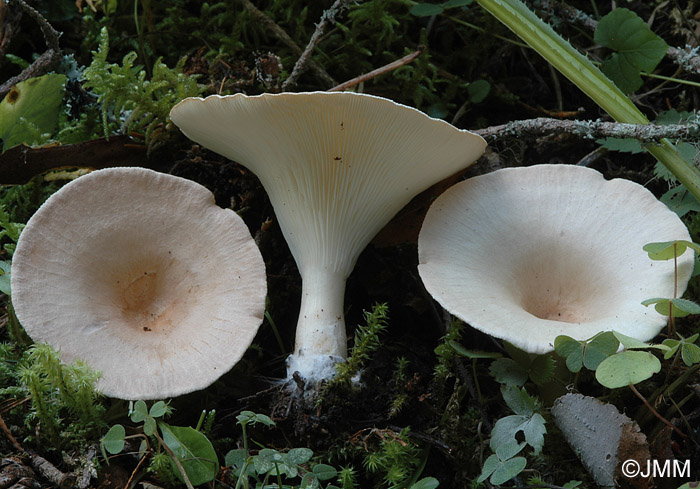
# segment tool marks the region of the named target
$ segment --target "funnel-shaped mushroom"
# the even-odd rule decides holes
[[[50,343],[67,363],[78,358],[102,373],[98,385],[105,395],[126,399],[161,399],[205,388],[230,369],[242,356],[253,339],[263,317],[266,288],[264,262],[244,223],[234,212],[217,207],[212,194],[202,186],[185,179],[138,168],[115,168],[94,172],[71,182],[50,197],[29,221],[20,238],[13,258],[11,279],[12,301],[19,320],[34,341]]]
[[[645,243],[690,238],[687,230],[679,218],[642,186],[623,179],[605,180],[599,172],[588,168],[564,165],[538,165],[533,167],[504,169],[459,183],[440,196],[429,209],[419,236],[419,273],[428,291],[448,311],[481,331],[506,340],[520,348],[533,353],[551,352],[556,335],[567,335],[577,339],[586,339],[601,331],[614,330],[643,341],[652,339],[662,328],[668,319],[640,303],[649,298],[674,296],[674,262],[652,261],[642,248]],[[678,260],[678,293],[685,291],[693,266],[693,256],[688,252]]]
[[[289,374],[298,371],[306,378],[322,378],[332,375],[331,364],[347,356],[343,306],[345,282],[362,250],[376,233],[414,196],[434,183],[468,166],[480,156],[486,146],[482,138],[425,115],[417,110],[377,97],[359,94],[314,92],[271,94],[250,97],[243,95],[186,99],[172,109],[171,118],[189,138],[249,168],[258,176],[269,195],[282,230],[302,276],[302,305],[297,328],[295,352],[288,365]]]

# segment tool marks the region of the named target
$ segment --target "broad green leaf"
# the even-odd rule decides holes
[[[648,306],[654,304],[656,311],[660,314],[667,316],[673,315],[673,317],[684,317],[693,314],[700,314],[700,306],[694,302],[684,299],[653,298],[643,301],[642,305]]]
[[[493,473],[489,481],[494,485],[497,486],[501,485],[514,478],[524,470],[527,464],[527,460],[523,457],[514,457],[514,458],[501,462],[501,464]]]
[[[454,349],[456,353],[462,356],[472,359],[484,359],[489,358],[493,359],[498,358],[502,356],[499,352],[488,352],[476,350],[469,350],[457,342],[453,340],[449,340],[448,344]]]
[[[527,371],[517,364],[513,359],[507,358],[496,358],[491,364],[489,368],[490,374],[501,384],[521,386],[527,381],[528,375]]]
[[[204,434],[190,427],[182,427],[170,426],[163,422],[158,423],[165,443],[179,459],[191,483],[195,486],[213,481],[217,474],[219,465],[216,453],[211,443]],[[184,480],[173,461],[172,468],[180,480]]]
[[[584,347],[583,365],[590,370],[595,370],[601,362],[616,352],[619,347],[619,342],[612,332],[608,331],[595,336]]]
[[[513,386],[504,386],[501,391],[508,407],[517,415],[506,416],[496,421],[491,434],[490,446],[495,451],[500,447],[504,446],[513,441],[517,441],[516,437],[519,432],[523,433],[526,443],[533,447],[535,454],[540,452],[544,443],[544,435],[546,431],[544,418],[537,412],[538,404],[535,398],[531,397],[524,388],[520,389]]]
[[[497,449],[495,454],[488,457],[485,462],[477,482],[482,482],[490,477],[490,482],[495,485],[503,484],[517,475],[524,469],[527,463],[525,457],[514,457],[526,445],[523,443],[519,444],[513,441]]]
[[[615,337],[625,349],[645,349],[651,347],[651,345],[635,338],[630,337],[616,331],[612,331]]]
[[[442,14],[445,9],[440,5],[428,3],[417,3],[412,6],[409,11],[413,15],[420,17],[425,17]]]
[[[167,404],[163,401],[158,401],[152,405],[149,411],[149,415],[155,418],[160,417],[166,414],[168,408]]]
[[[299,465],[303,464],[309,461],[313,455],[313,450],[306,448],[292,448],[287,454],[288,460],[292,463]]]
[[[66,79],[65,75],[59,74],[49,74],[43,76],[29,79],[15,85],[0,103],[0,137],[3,141],[5,150],[24,142],[31,144],[38,143],[37,136],[46,133],[53,133],[57,125]]]
[[[602,362],[598,367],[596,371],[596,379],[604,386],[611,389],[627,386],[631,384],[636,384],[648,379],[654,374],[659,372],[661,368],[661,362],[652,353],[641,351],[627,350],[611,356]]]
[[[566,359],[566,363],[568,370],[575,373],[580,371],[583,365],[583,355],[584,347],[583,343],[568,336],[564,335],[560,335],[555,338],[554,344],[556,353]]]
[[[583,482],[581,481],[575,480],[571,480],[563,485],[564,488],[567,489],[573,489],[582,485]]]
[[[135,402],[132,413],[131,412],[130,418],[134,423],[138,423],[145,420],[148,416],[148,412],[146,403],[142,399]]]
[[[684,216],[690,211],[700,212],[700,202],[682,185],[677,185],[666,192],[660,197],[660,201],[662,202],[680,217]]]
[[[625,152],[635,154],[645,151],[645,149],[639,140],[628,138],[619,138],[608,137],[596,140],[601,146],[609,150],[614,151]]]
[[[460,7],[471,5],[473,2],[473,0],[449,0],[446,2],[441,4],[444,9]]]
[[[228,452],[225,456],[225,465],[240,468],[243,466],[247,458],[246,450],[242,449],[233,449]]]
[[[700,348],[698,345],[684,342],[681,352],[681,356],[686,366],[690,367],[695,364],[700,363]]]
[[[537,355],[532,361],[528,373],[531,380],[537,385],[544,385],[552,379],[557,364],[550,354]]]
[[[312,471],[318,480],[322,481],[329,480],[336,477],[338,473],[336,469],[330,465],[322,464],[318,464],[313,467]]]
[[[439,481],[432,477],[425,477],[410,486],[409,489],[436,489],[439,485]]]
[[[668,46],[663,39],[656,35],[640,17],[630,10],[622,8],[617,8],[602,18],[598,23],[594,36],[596,42],[615,51],[609,59],[603,62],[601,69],[608,76],[625,92],[630,93],[642,86],[640,71],[652,72],[668,50]]]
[[[7,261],[0,261],[0,292],[1,292],[9,296],[11,295],[11,274],[10,276],[11,268],[11,262]]]
[[[102,445],[107,452],[113,455],[120,453],[124,449],[125,443],[125,429],[121,424],[116,424],[110,428],[102,439]],[[104,459],[107,459],[106,455]]]
[[[648,243],[643,246],[643,250],[647,252],[651,260],[667,260],[682,256],[689,247],[700,253],[700,246],[687,240],[676,240],[678,241],[660,242]]]
[[[145,418],[143,426],[143,432],[148,436],[152,436],[156,431],[157,427],[157,423],[155,419],[149,415]]]
[[[696,489],[700,488],[700,481],[691,481],[693,482],[688,482],[678,487],[678,489]]]
[[[488,81],[479,79],[481,80],[476,80],[470,83],[467,88],[469,96],[470,101],[473,103],[479,103],[483,101],[488,95],[490,91],[491,87],[490,83]]]

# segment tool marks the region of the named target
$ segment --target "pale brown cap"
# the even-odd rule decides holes
[[[36,341],[48,343],[59,351],[64,362],[82,359],[102,374],[97,386],[105,395],[125,399],[159,399],[184,394],[210,385],[239,361],[252,341],[263,318],[266,287],[264,262],[243,221],[232,211],[216,207],[213,195],[204,187],[189,180],[140,168],[115,168],[96,171],[71,182],[50,197],[33,216],[22,233],[13,258],[11,280],[12,300],[17,316],[28,334]]]

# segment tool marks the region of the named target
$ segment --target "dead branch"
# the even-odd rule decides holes
[[[0,98],[2,98],[18,83],[25,80],[42,75],[52,70],[57,66],[61,59],[61,52],[58,41],[59,34],[38,11],[30,6],[23,0],[7,0],[7,7],[18,6],[26,13],[36,21],[40,28],[47,46],[47,50],[41,55],[29,66],[23,70],[20,74],[5,81],[0,87]]]
[[[301,56],[303,51],[287,33],[267,15],[256,7],[250,0],[238,0],[250,14],[276,37],[289,47],[295,54]],[[328,86],[333,86],[338,84],[325,70],[312,60],[308,60],[308,65]]]
[[[700,123],[691,120],[688,124],[668,125],[661,125],[649,124],[643,125],[596,121],[562,120],[547,118],[535,118],[535,119],[515,121],[506,124],[473,131],[488,141],[494,141],[500,139],[526,136],[539,136],[563,134],[565,133],[591,139],[610,137],[619,138],[630,138],[645,142],[656,142],[665,138],[677,140],[696,141],[700,140]]]
[[[329,91],[340,91],[345,90],[358,84],[394,70],[411,62],[423,53],[425,47],[421,45],[417,50],[399,59],[372,71],[347,81],[328,90]]]
[[[350,0],[336,0],[329,9],[324,11],[309,42],[295,64],[291,74],[285,81],[282,86],[282,90],[286,92],[290,85],[294,86],[299,76],[305,71],[312,52],[328,24],[335,21],[335,17],[341,10],[347,6]]]

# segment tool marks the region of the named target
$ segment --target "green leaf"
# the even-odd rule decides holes
[[[442,2],[442,7],[446,9],[467,6],[471,5],[473,2],[473,0],[448,0],[447,2],[443,3]]]
[[[142,400],[137,400],[134,405],[133,410],[130,416],[131,422],[138,423],[145,420],[148,416],[148,412],[146,403]]]
[[[627,350],[611,356],[602,362],[598,367],[595,375],[600,384],[610,389],[617,388],[639,383],[651,377],[654,373],[658,373],[661,368],[661,363],[658,358],[648,352],[641,351]]]
[[[473,103],[479,103],[483,101],[488,95],[490,91],[491,87],[490,83],[485,80],[475,80],[469,84],[467,88],[469,96],[470,101]]]
[[[614,151],[625,152],[635,154],[645,151],[645,149],[639,140],[628,138],[619,138],[608,137],[596,140],[601,146],[609,150]]]
[[[519,389],[513,386],[502,386],[502,392],[505,402],[516,415],[506,416],[496,421],[491,434],[490,446],[495,451],[500,447],[504,446],[512,441],[516,441],[516,437],[519,432],[523,433],[526,443],[532,446],[535,454],[540,453],[544,443],[545,426],[546,422],[542,416],[536,412],[538,405],[536,399],[530,396],[525,389]]]
[[[467,349],[457,342],[453,340],[449,340],[448,343],[455,351],[458,355],[473,359],[484,359],[490,358],[492,359],[499,358],[503,355],[497,352],[488,352],[476,350],[469,350]]]
[[[439,481],[432,477],[425,477],[410,486],[409,489],[436,489],[439,485]]]
[[[688,190],[684,185],[677,185],[664,193],[660,198],[661,203],[662,202],[680,217],[684,216],[689,212],[700,212],[700,203]]]
[[[647,252],[650,259],[655,260],[669,260],[683,255],[689,246],[697,252],[700,252],[700,246],[692,242],[685,240],[676,240],[678,241],[660,242],[648,243],[643,246],[643,250]]]
[[[632,11],[622,8],[617,8],[602,18],[598,23],[594,36],[595,41],[603,46],[610,48],[616,51],[609,59],[603,62],[601,69],[608,76],[625,92],[630,93],[642,86],[640,71],[652,72],[664,56],[669,47],[664,40],[651,31],[647,24]]]
[[[336,469],[330,465],[322,464],[318,464],[313,467],[312,471],[318,480],[322,481],[329,480],[336,477],[338,473]]]
[[[690,343],[684,343],[682,347],[681,354],[682,360],[684,361],[685,365],[689,367],[695,364],[700,363],[700,348],[698,345]]]
[[[217,474],[219,465],[216,453],[211,443],[204,434],[190,427],[182,427],[170,426],[163,422],[158,423],[165,443],[180,461],[191,483],[195,486],[213,481]],[[185,481],[173,462],[172,466],[174,471],[180,480]]]
[[[116,424],[110,428],[102,439],[102,445],[104,449],[107,452],[113,455],[120,453],[124,449],[125,443],[125,429],[122,425]],[[106,455],[104,459],[107,459]]]
[[[678,299],[654,298],[643,301],[642,305],[648,306],[652,304],[655,304],[655,309],[658,313],[666,316],[673,315],[673,317],[684,317],[693,314],[700,314],[700,306],[694,302],[684,299]]]
[[[595,370],[601,362],[616,352],[619,346],[619,342],[612,332],[608,331],[595,336],[584,347],[583,365],[590,370]]]
[[[612,332],[615,337],[625,349],[643,349],[650,348],[652,345],[639,340],[635,338],[630,337],[616,331]]]
[[[527,371],[517,364],[513,359],[507,358],[498,358],[492,362],[489,368],[490,375],[494,377],[496,381],[502,384],[521,386],[527,381],[528,375]]]
[[[155,418],[160,417],[166,414],[168,409],[168,405],[163,401],[158,401],[152,405],[149,411],[149,415]]]
[[[61,74],[50,74],[30,79],[16,84],[0,103],[0,139],[4,140],[4,150],[25,142],[30,145],[43,142],[39,136],[44,133],[51,134],[56,128],[63,95],[66,76]]]
[[[583,482],[581,481],[575,480],[571,480],[564,484],[563,487],[566,489],[573,489],[582,485]]]
[[[550,354],[537,355],[532,361],[528,373],[531,380],[537,385],[543,385],[550,381],[553,377],[556,366],[556,363]]]
[[[245,449],[233,449],[228,452],[225,456],[225,465],[238,468],[242,468],[248,456]]]
[[[11,262],[7,261],[0,261],[0,272],[2,273],[0,276],[0,292],[1,292],[9,296],[11,295]]]
[[[412,6],[409,11],[411,14],[420,17],[425,17],[442,14],[444,10],[443,6],[429,3],[417,3]]]
[[[287,454],[289,461],[292,463],[299,465],[303,464],[309,461],[313,455],[313,450],[306,448],[292,448]]]
[[[579,372],[583,365],[583,361],[584,343],[565,335],[560,335],[555,338],[554,344],[556,353],[566,359],[566,365],[569,370],[574,373]]]
[[[516,476],[525,468],[527,462],[524,457],[514,457],[526,445],[523,443],[519,444],[513,441],[497,449],[495,454],[488,457],[485,462],[477,482],[482,482],[491,476],[490,482],[495,485],[499,485],[504,483]]]

